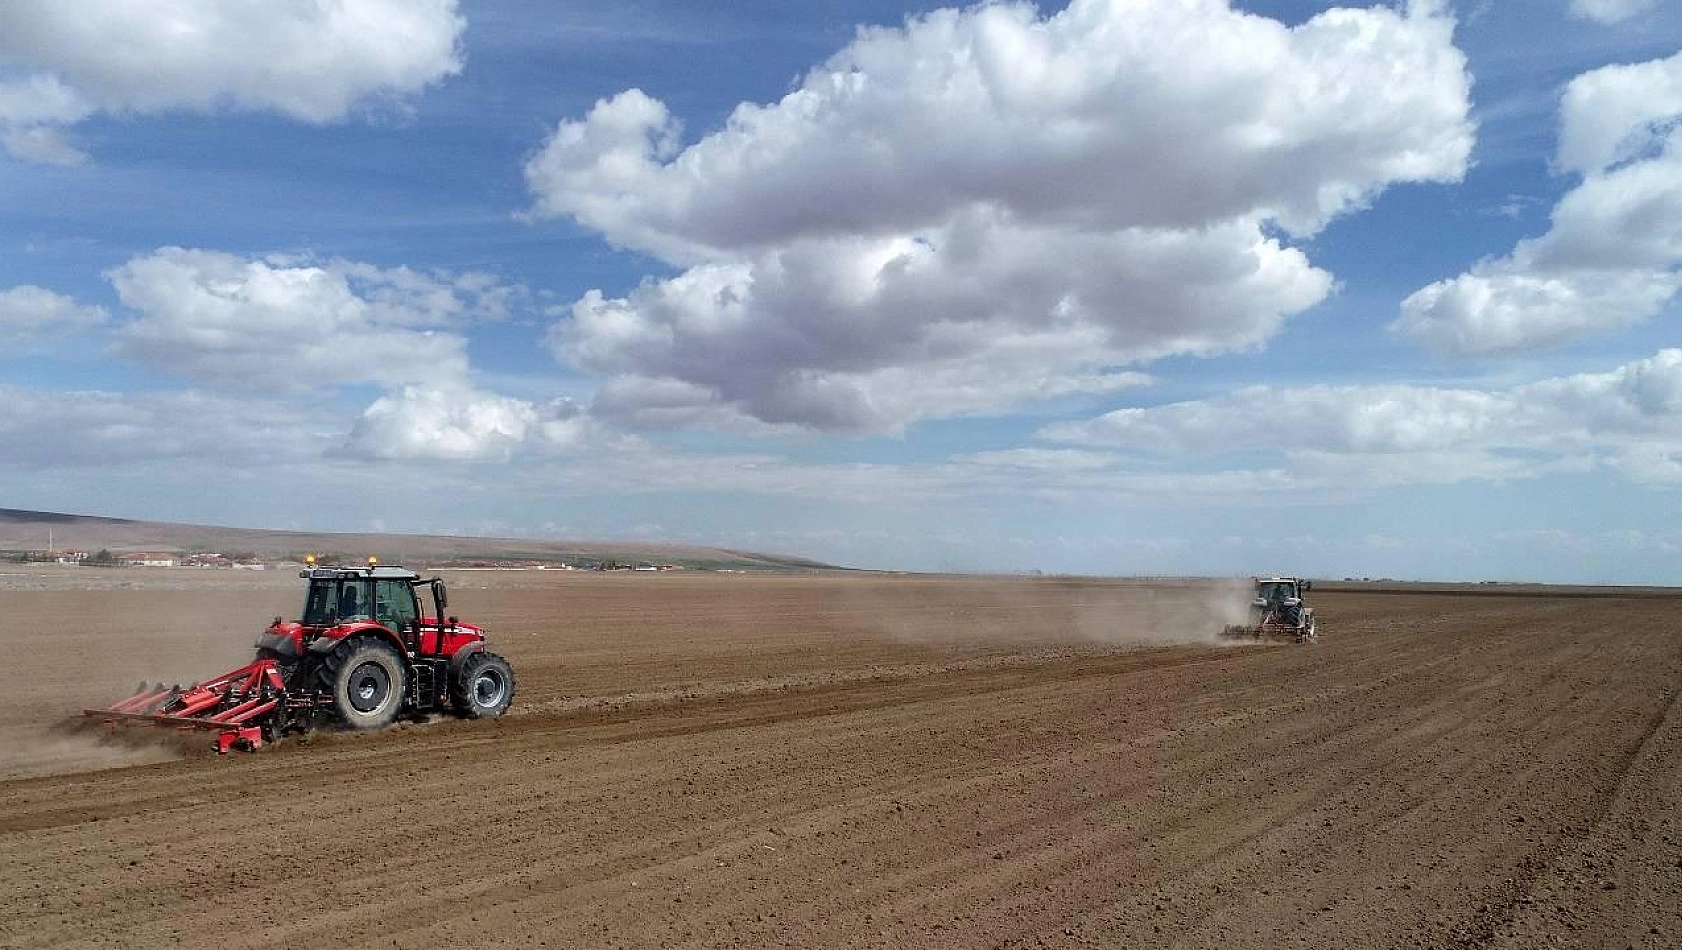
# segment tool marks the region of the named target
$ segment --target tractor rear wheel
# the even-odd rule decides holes
[[[374,729],[389,725],[402,709],[407,691],[406,670],[402,657],[389,645],[373,639],[357,639],[335,648],[324,663],[322,672],[328,686],[334,711],[345,724],[354,729]]]
[[[458,715],[468,718],[493,718],[502,715],[512,702],[516,681],[509,662],[499,655],[487,652],[478,652],[469,657],[462,665],[450,685],[452,705]]]

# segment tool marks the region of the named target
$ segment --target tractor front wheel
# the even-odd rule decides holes
[[[397,716],[404,704],[406,692],[406,670],[402,657],[390,645],[374,640],[362,639],[340,646],[329,656],[325,666],[334,711],[345,724],[354,729],[374,729],[389,725]]]
[[[512,702],[515,690],[515,678],[509,662],[498,654],[479,651],[465,661],[450,684],[452,705],[458,715],[468,718],[494,718],[502,715]]]

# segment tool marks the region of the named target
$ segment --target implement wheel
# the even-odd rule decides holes
[[[487,652],[478,652],[468,658],[450,684],[452,706],[458,715],[467,718],[493,718],[502,715],[512,702],[516,683],[510,664],[500,655]]]
[[[404,705],[407,685],[405,663],[394,648],[377,640],[359,639],[336,648],[328,657],[323,670],[335,712],[346,725],[355,729],[383,728],[394,720]]]

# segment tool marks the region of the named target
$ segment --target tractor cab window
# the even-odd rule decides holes
[[[1296,596],[1294,585],[1282,582],[1259,584],[1257,597],[1272,602],[1279,602]]]
[[[314,580],[309,586],[302,618],[302,622],[307,625],[329,625],[337,621],[339,602],[339,584],[335,581]]]
[[[327,625],[372,617],[373,607],[368,583],[362,581],[321,579],[312,582],[307,596],[303,619],[304,624],[317,625]]]
[[[374,607],[374,618],[380,623],[396,631],[401,631],[417,621],[416,599],[412,586],[407,580],[379,580],[374,583],[375,602]]]
[[[340,586],[338,601],[338,615],[340,622],[361,619],[370,619],[372,608],[368,594],[368,586],[366,582],[356,581],[345,581]]]

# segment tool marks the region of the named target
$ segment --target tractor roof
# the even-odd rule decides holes
[[[411,570],[396,566],[375,566],[371,567],[326,568],[312,568],[301,571],[299,577],[313,579],[392,579],[412,581],[419,580],[421,575]]]

